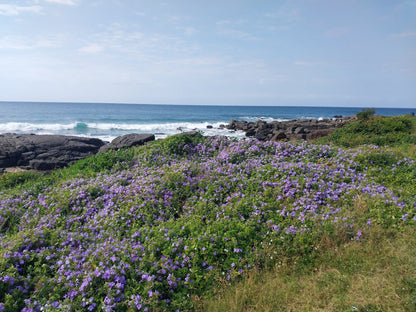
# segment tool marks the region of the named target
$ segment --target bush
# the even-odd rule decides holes
[[[373,108],[369,108],[371,109],[363,109],[361,112],[357,113],[357,118],[360,120],[364,121],[368,120],[372,117],[373,117],[375,113],[375,109]]]
[[[198,132],[199,133],[193,134],[189,134],[185,133],[176,135],[169,137],[162,141],[162,145],[168,154],[179,155],[184,155],[190,152],[197,144],[201,142],[203,138],[202,134]]]

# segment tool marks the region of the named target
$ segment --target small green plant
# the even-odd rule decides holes
[[[180,134],[169,137],[163,141],[163,145],[169,154],[182,155],[189,153],[192,148],[197,144],[201,142],[203,137],[202,137],[201,133],[194,134],[196,135],[191,134],[183,133],[185,134]]]
[[[23,184],[29,181],[33,182],[39,179],[42,175],[42,174],[36,172],[30,171],[22,171],[24,172],[11,173],[7,173],[0,175],[0,190],[4,189],[13,188]]]
[[[124,166],[124,168],[128,168],[132,163],[134,159],[135,155],[135,148],[131,148],[129,149],[124,149],[117,151],[111,150],[105,153],[100,153],[84,159],[80,160],[71,166],[54,172],[52,175],[58,177],[61,179],[66,179],[80,175],[85,176],[93,176],[98,173],[117,168],[118,169],[122,169],[117,166]]]
[[[360,120],[364,121],[368,120],[372,117],[373,117],[375,113],[375,109],[373,108],[369,108],[371,109],[363,109],[361,112],[357,113],[357,118]]]

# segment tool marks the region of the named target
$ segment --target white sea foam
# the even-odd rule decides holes
[[[74,129],[77,125],[77,123],[61,124],[53,123],[55,124],[36,124],[24,122],[8,122],[10,123],[0,124],[0,132],[2,133],[15,132],[26,132],[35,131],[33,132],[42,131],[54,131],[67,130]]]
[[[238,118],[241,120],[251,122],[255,122],[259,120],[268,122],[272,122],[275,121],[280,122],[290,120],[288,119],[280,118],[276,118],[260,116],[243,116]]]
[[[146,123],[138,124],[116,123],[87,123],[88,128],[92,129],[107,130],[129,130],[148,131],[152,132],[153,131],[163,132],[170,131],[174,131],[184,129],[192,130],[195,129],[203,129],[210,125],[214,127],[219,127],[220,124],[227,124],[222,122],[214,123],[202,122],[198,123],[186,122],[180,122],[176,123],[156,123],[144,124]]]
[[[108,142],[121,135],[129,133],[154,133],[157,140],[172,135],[189,131],[201,131],[203,135],[211,136],[216,135],[220,135],[232,137],[244,137],[244,132],[240,131],[233,131],[219,126],[228,122],[217,122],[213,123],[205,122],[188,122],[166,123],[135,124],[121,123],[87,123],[77,122],[61,124],[56,123],[46,124],[38,124],[22,122],[8,122],[10,123],[0,124],[0,133],[24,133],[47,134],[57,134],[96,137]],[[207,127],[212,125],[212,129]]]

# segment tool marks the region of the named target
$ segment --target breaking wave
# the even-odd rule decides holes
[[[23,122],[8,122],[10,123],[0,124],[0,133],[16,133],[21,134],[25,133],[44,134],[54,134],[71,135],[96,137],[106,141],[110,141],[114,138],[118,136],[130,133],[150,133],[155,134],[156,138],[163,138],[171,135],[194,130],[200,131],[205,135],[222,135],[234,137],[244,137],[244,133],[240,131],[232,131],[221,126],[229,124],[226,122],[217,122],[213,123],[205,122],[186,122],[164,123],[139,123],[135,124],[123,123],[89,123],[81,122],[65,123],[61,124],[57,123],[39,123],[39,124]]]

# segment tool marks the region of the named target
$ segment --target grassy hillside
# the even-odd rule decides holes
[[[333,144],[297,142],[278,143],[182,136],[157,141],[142,147],[95,156],[47,176],[31,173],[0,175],[0,311],[150,311],[349,311],[413,311],[416,307],[416,196],[416,158],[406,138],[392,148],[365,146],[348,150]]]
[[[284,260],[276,261],[272,268],[248,273],[245,278],[227,287],[217,287],[216,296],[204,301],[204,311],[366,311],[370,312],[383,311],[416,311],[416,230],[414,226],[405,226],[390,222],[397,219],[391,212],[385,211],[379,218],[377,224],[370,218],[368,227],[359,241],[353,239],[345,241],[340,240],[343,235],[332,235],[321,239],[320,244],[323,248],[310,264],[288,263]],[[319,139],[316,144],[334,144],[344,147],[349,147],[358,152],[354,157],[360,172],[364,172],[371,181],[385,186],[399,198],[406,198],[413,212],[416,208],[416,118],[412,116],[388,117],[370,116],[356,121],[326,137]],[[365,220],[364,215],[369,211],[382,207],[382,203],[375,205],[364,201],[358,195],[351,204],[356,220]],[[406,222],[409,215],[402,215]],[[380,220],[389,221],[383,224]]]

